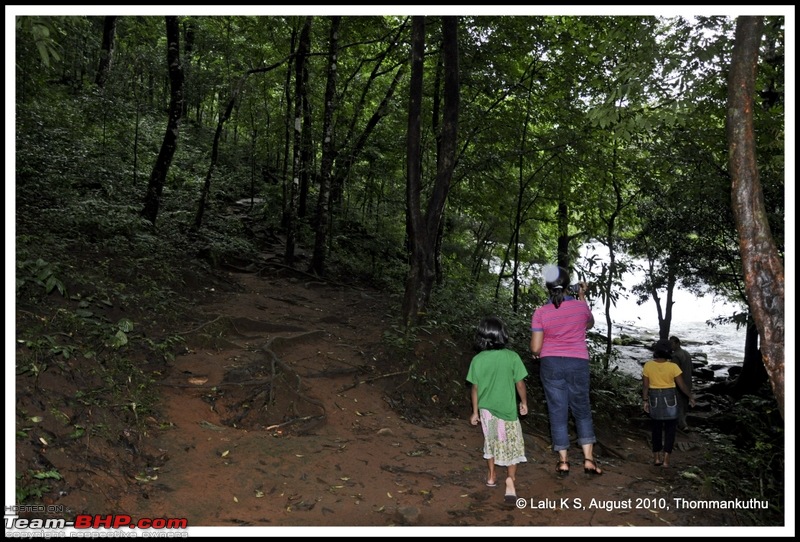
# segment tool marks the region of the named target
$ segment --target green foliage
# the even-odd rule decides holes
[[[40,60],[45,67],[49,67],[53,62],[57,62],[61,60],[60,47],[56,38],[60,32],[58,25],[60,18],[40,17],[16,17],[16,29],[21,39],[28,39],[32,42],[39,54]]]
[[[176,334],[166,337],[160,341],[153,341],[147,338],[143,338],[155,352],[160,352],[165,362],[170,362],[174,361],[176,348],[185,344],[186,340],[183,336]]]
[[[18,295],[24,286],[31,283],[43,288],[45,294],[50,294],[55,288],[63,296],[67,295],[66,288],[61,280],[57,275],[58,271],[55,265],[38,258],[36,261],[17,261],[17,266],[16,289]]]
[[[486,286],[452,278],[434,291],[428,312],[417,327],[405,327],[397,323],[384,333],[384,342],[394,350],[394,356],[408,364],[409,378],[405,386],[398,386],[397,393],[403,395],[407,393],[419,403],[427,406],[432,417],[438,411],[447,416],[462,416],[469,411],[469,401],[468,388],[465,379],[470,361],[474,353],[474,335],[476,327],[482,318],[489,315],[496,315],[504,320],[510,334],[509,347],[519,353],[523,360],[528,360],[529,324],[524,323],[528,317],[516,315],[511,311],[508,299],[496,300]],[[436,423],[417,412],[420,423]]]
[[[47,480],[63,480],[62,475],[55,469],[51,469],[46,471],[38,470],[29,470],[22,474],[17,473],[16,478],[16,505],[40,502],[41,498],[49,492],[51,487]]]
[[[767,386],[759,396],[748,395],[731,404],[729,410],[719,415],[718,424],[729,429],[723,433],[703,429],[703,436],[710,444],[707,456],[708,466],[702,474],[706,490],[721,499],[755,499],[768,502],[769,506],[766,516],[773,521],[782,521],[785,510],[785,485],[787,473],[785,467],[785,433],[776,402]],[[741,511],[751,525],[772,524],[764,520],[764,511],[757,515],[752,511]]]

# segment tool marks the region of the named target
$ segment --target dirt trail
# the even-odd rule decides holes
[[[691,481],[683,476],[684,468],[702,461],[703,443],[698,434],[680,434],[672,469],[653,468],[645,429],[628,424],[598,432],[597,457],[606,474],[595,478],[584,474],[574,450],[571,475],[562,479],[554,474],[555,458],[544,435],[526,435],[528,462],[518,468],[517,487],[520,504],[504,502],[504,486],[486,487],[481,429],[468,424],[469,406],[465,395],[464,418],[442,419],[437,428],[426,428],[402,418],[389,404],[385,386],[399,386],[405,377],[385,376],[394,370],[381,346],[381,336],[390,317],[388,302],[383,294],[276,273],[272,277],[237,272],[230,278],[242,285],[235,293],[219,293],[193,324],[187,321],[187,354],[178,356],[162,383],[161,420],[151,419],[152,455],[161,459],[139,476],[139,487],[132,487],[114,502],[102,504],[103,496],[88,488],[73,493],[64,501],[75,511],[122,513],[137,517],[187,518],[191,527],[484,526],[721,526],[733,524],[735,518],[705,511],[677,510],[673,497],[690,498]]]

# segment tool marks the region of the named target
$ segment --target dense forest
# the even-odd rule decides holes
[[[742,373],[724,392],[736,399],[760,394],[767,424],[783,425],[783,265],[785,245],[785,17],[532,16],[18,16],[15,28],[15,220],[17,372],[35,378],[78,357],[105,365],[107,359],[138,348],[169,357],[180,340],[176,335],[138,336],[124,306],[169,316],[183,266],[212,269],[250,265],[265,238],[282,240],[281,264],[324,279],[375,285],[397,296],[393,344],[411,343],[415,334],[441,325],[465,334],[488,309],[515,323],[522,338],[533,307],[545,301],[539,271],[549,262],[565,266],[591,285],[590,297],[605,308],[608,333],[595,339],[592,357],[602,372],[614,356],[611,321],[615,300],[626,294],[656,301],[661,337],[669,336],[675,288],[722,297],[746,307],[741,313],[720,315],[716,323],[735,322],[748,330]],[[620,279],[636,260],[648,262],[642,284],[626,284]],[[580,259],[579,248],[590,243],[605,249],[609,260]],[[131,414],[148,393],[139,381],[140,398],[126,399]],[[105,374],[111,380],[135,378],[124,373]]]

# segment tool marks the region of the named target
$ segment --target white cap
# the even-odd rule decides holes
[[[548,264],[543,267],[543,276],[546,283],[550,283],[558,280],[560,272],[559,267],[551,264]]]

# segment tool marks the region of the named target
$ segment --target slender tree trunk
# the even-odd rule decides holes
[[[337,109],[336,92],[338,68],[338,33],[341,20],[340,16],[333,16],[331,20],[331,25],[329,41],[327,79],[324,104],[322,150],[320,173],[320,182],[316,213],[316,225],[314,249],[309,271],[322,275],[325,271],[326,250],[328,237],[328,222],[330,218],[330,186],[333,162],[335,158],[335,151],[333,127],[333,112]]]
[[[302,104],[303,116],[303,125],[301,141],[301,169],[299,177],[300,181],[298,199],[298,209],[297,214],[298,218],[303,219],[307,216],[307,202],[311,179],[311,173],[313,168],[312,161],[312,119],[311,110],[307,94],[309,75],[307,65],[303,68],[303,86],[304,92]]]
[[[344,183],[352,166],[356,162],[377,125],[390,111],[389,105],[398,85],[402,81],[405,70],[404,66],[400,66],[381,103],[377,106],[365,127],[350,148],[336,153],[337,158],[334,173],[331,180],[331,207],[333,208],[342,201],[344,190]]]
[[[421,186],[421,122],[425,34],[425,16],[413,16],[412,21],[411,58],[411,75],[409,91],[409,110],[407,134],[407,228],[410,245],[411,259],[405,289],[402,311],[405,324],[410,325],[417,321],[420,302],[417,297],[420,287],[421,268],[423,264],[421,257],[424,238],[422,218],[420,210]]]
[[[183,99],[183,74],[180,61],[179,46],[179,31],[178,18],[174,16],[166,16],[166,22],[168,45],[167,57],[171,95],[169,107],[167,128],[161,148],[150,177],[141,216],[155,225],[159,209],[162,194],[168,171],[176,149],[179,131]]]
[[[769,226],[757,165],[753,115],[756,77],[764,17],[740,16],[737,20],[734,46],[728,82],[728,104],[726,124],[732,185],[732,205],[739,238],[748,303],[759,331],[763,359],[782,418],[785,406],[784,394],[785,284],[784,267]]]
[[[609,260],[605,275],[606,280],[604,286],[607,293],[605,297],[604,310],[606,318],[606,350],[603,362],[604,370],[608,370],[611,353],[613,346],[612,339],[613,325],[611,317],[612,294],[614,286],[614,278],[617,273],[616,254],[615,248],[616,220],[619,210],[618,206],[606,221],[606,242],[609,252]]]
[[[224,124],[230,117],[234,107],[236,97],[241,89],[247,76],[245,75],[239,82],[224,112],[220,114],[217,125],[212,146],[211,159],[204,182],[193,225],[191,231],[198,231],[201,226],[210,191],[212,177],[218,160],[220,139],[222,137]]]
[[[290,61],[287,66],[284,85],[285,104],[286,110],[284,116],[285,122],[284,129],[284,149],[281,166],[282,192],[282,211],[281,224],[282,228],[287,229],[289,221],[289,203],[290,181],[288,181],[291,150],[293,122],[292,121],[293,102],[291,88],[292,73],[296,59],[295,48],[296,50],[297,30],[293,29],[290,41]]]
[[[183,61],[184,70],[187,79],[185,97],[182,112],[182,118],[187,120],[190,107],[190,102],[193,103],[199,102],[193,81],[192,57],[194,49],[195,36],[196,32],[196,22],[191,18],[187,18],[184,25],[184,33],[185,37],[184,50],[184,63]]]
[[[219,144],[224,133],[224,125],[230,118],[234,110],[239,96],[249,76],[256,73],[262,73],[270,71],[280,65],[282,61],[271,66],[249,70],[242,75],[234,88],[224,112],[219,115],[217,126],[212,144],[211,159],[204,182],[203,187],[194,222],[192,227],[192,231],[198,231],[201,227],[211,188],[211,181],[217,164],[219,152]]]
[[[294,112],[293,165],[292,180],[289,187],[286,214],[286,244],[284,256],[284,261],[288,266],[294,263],[297,223],[297,215],[296,202],[300,186],[300,180],[305,166],[303,162],[303,131],[304,103],[306,99],[305,74],[307,57],[310,49],[310,34],[312,17],[308,15],[305,19],[298,43],[298,49],[295,64],[295,81]]]
[[[665,287],[666,297],[662,307],[662,299],[656,286],[651,281],[651,289],[650,294],[656,306],[659,326],[659,339],[664,340],[669,340],[674,301],[673,300],[677,279],[675,275],[674,266],[668,261],[666,262],[667,272],[667,279]],[[655,275],[651,269],[651,276]]]

